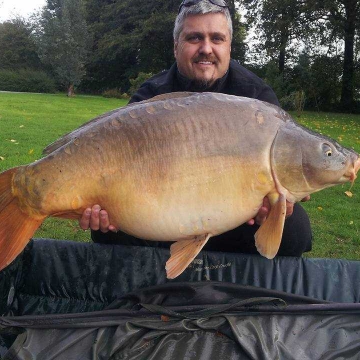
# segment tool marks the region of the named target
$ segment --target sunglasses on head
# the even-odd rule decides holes
[[[179,8],[178,12],[179,14],[183,6],[184,7],[189,7],[195,5],[201,1],[203,0],[183,0]],[[224,8],[228,8],[228,6],[224,0],[207,0],[214,5]]]

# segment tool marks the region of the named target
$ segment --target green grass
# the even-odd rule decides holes
[[[98,115],[126,104],[124,100],[112,99],[89,96],[77,96],[73,99],[62,95],[0,93],[0,170],[2,171],[11,167],[32,162],[41,157],[42,149],[65,133],[70,131]],[[350,189],[350,184],[330,188],[312,195],[310,201],[303,204],[309,215],[312,224],[314,236],[313,250],[307,256],[318,257],[342,258],[360,260],[360,180],[351,189],[353,197],[346,196],[344,192]],[[360,153],[360,115],[305,112],[299,117],[295,117],[298,122],[317,131],[335,139],[344,146],[352,147]],[[34,236],[40,237],[89,241],[90,234],[79,229],[77,221],[64,220],[48,218]]]
[[[16,166],[32,162],[42,157],[43,148],[64,134],[76,128],[85,122],[107,111],[126,105],[127,101],[123,100],[91,96],[78,96],[71,98],[61,95],[15,93],[0,93],[0,171]],[[91,238],[89,231],[80,230],[77,221],[49,218],[42,225],[34,236],[38,237],[87,241]]]

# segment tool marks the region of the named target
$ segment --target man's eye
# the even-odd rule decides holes
[[[226,40],[222,37],[215,37],[212,39],[214,43],[221,43],[225,41]]]
[[[200,37],[196,35],[192,36],[191,36],[186,39],[191,42],[198,41],[200,40]]]

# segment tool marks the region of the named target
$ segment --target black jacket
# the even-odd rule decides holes
[[[226,75],[215,84],[211,89],[205,91],[210,91],[258,99],[280,106],[278,100],[273,90],[267,85],[260,78],[250,71],[246,69],[234,60],[231,60],[229,70]],[[142,84],[136,93],[131,98],[130,103],[149,99],[157,95],[179,91],[197,91],[192,86],[191,82],[181,81],[179,77],[176,63],[174,63],[170,69],[162,72],[154,76]]]

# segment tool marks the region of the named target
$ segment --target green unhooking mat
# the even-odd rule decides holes
[[[53,240],[33,240],[14,263],[0,273],[0,355],[2,359],[124,359],[128,360],[209,359],[360,359],[360,263],[354,261],[281,257],[271,260],[253,255],[207,252],[202,252],[182,275],[174,280],[167,280],[164,267],[170,252],[165,249],[130,246],[116,246]]]

